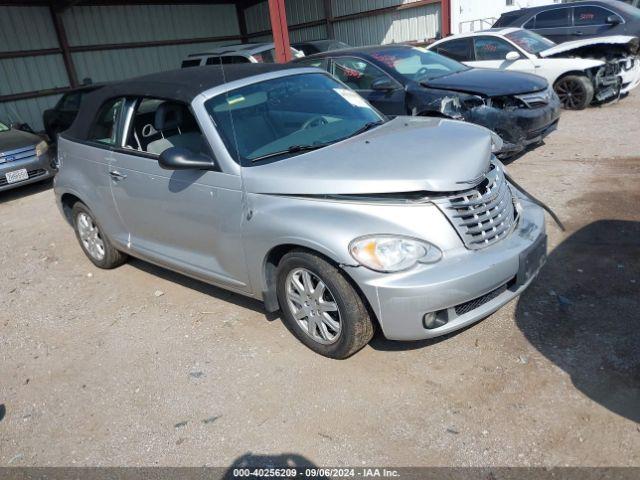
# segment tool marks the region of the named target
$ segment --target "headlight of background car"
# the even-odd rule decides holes
[[[372,270],[386,273],[406,270],[420,263],[435,263],[441,259],[443,253],[436,246],[424,241],[408,237],[389,235],[372,235],[358,238],[351,242],[349,249],[351,256],[362,265]]]
[[[43,155],[47,152],[49,147],[46,141],[41,141],[36,145],[35,150],[37,156],[39,156]]]

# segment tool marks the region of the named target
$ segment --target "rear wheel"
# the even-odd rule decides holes
[[[100,268],[107,269],[113,269],[123,264],[126,260],[127,256],[115,248],[104,234],[100,226],[87,206],[80,202],[76,202],[72,209],[72,216],[75,232],[81,247],[84,252],[94,265]]]
[[[277,270],[277,293],[285,325],[301,342],[314,351],[324,356],[337,359],[347,358],[365,346],[373,336],[373,325],[367,309],[360,295],[338,269],[319,256],[305,251],[293,251],[282,258]]]
[[[595,92],[593,84],[590,79],[584,76],[569,75],[560,79],[555,86],[555,90],[559,97],[563,107],[569,110],[581,110],[587,108],[593,101]]]

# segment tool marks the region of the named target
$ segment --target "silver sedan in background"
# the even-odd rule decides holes
[[[6,190],[47,179],[55,175],[56,171],[52,156],[47,143],[35,134],[11,128],[0,121],[0,191]]]

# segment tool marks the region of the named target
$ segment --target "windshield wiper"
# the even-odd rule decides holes
[[[385,123],[382,121],[376,121],[374,122],[369,122],[365,123],[362,127],[358,129],[354,132],[343,139],[343,140],[354,137]]]
[[[250,159],[252,162],[256,162],[262,160],[270,158],[288,154],[298,153],[315,150],[322,148],[328,145],[328,143],[316,143],[318,144],[300,145],[293,145],[284,150],[279,151],[267,154]]]

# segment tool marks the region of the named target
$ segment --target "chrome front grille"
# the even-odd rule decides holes
[[[16,149],[10,151],[0,152],[0,164],[2,164],[14,161],[20,160],[25,158],[32,157],[36,155],[35,146],[29,146]]]
[[[517,221],[517,214],[511,189],[500,166],[496,164],[492,164],[490,171],[485,175],[485,179],[473,189],[461,192],[443,199],[437,200],[436,204],[447,217],[454,227],[467,248],[476,250],[487,247],[499,241],[509,235]]]

